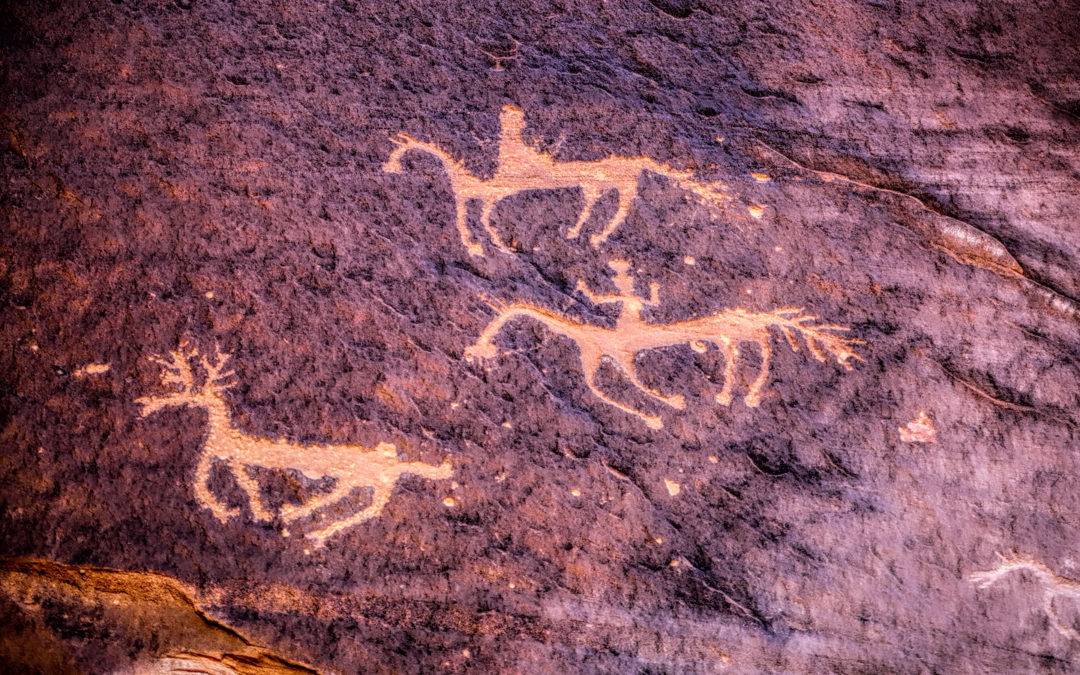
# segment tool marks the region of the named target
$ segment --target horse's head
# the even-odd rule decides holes
[[[401,156],[411,148],[417,142],[413,138],[403,133],[399,133],[390,139],[395,146],[388,159],[382,167],[385,172],[394,173],[398,173],[402,171],[401,161]]]

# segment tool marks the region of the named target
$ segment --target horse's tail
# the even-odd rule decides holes
[[[800,307],[785,307],[766,314],[770,319],[766,324],[777,327],[793,351],[800,351],[797,337],[801,337],[809,352],[820,362],[824,362],[831,356],[848,370],[852,368],[850,359],[864,360],[853,348],[859,344],[865,344],[864,340],[835,334],[849,331],[850,327],[833,324],[815,324],[819,317],[803,313],[804,309]]]

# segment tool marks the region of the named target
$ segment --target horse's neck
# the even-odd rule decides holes
[[[452,156],[435,145],[419,141],[413,141],[412,147],[426,152],[434,156],[442,162],[446,171],[452,175],[456,175],[467,174],[463,166],[458,163]]]

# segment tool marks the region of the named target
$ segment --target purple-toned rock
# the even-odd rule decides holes
[[[1080,488],[1080,196],[1080,10],[1072,3],[713,4],[672,0],[608,5],[177,1],[172,3],[32,3],[0,9],[3,122],[0,270],[0,662],[8,672],[1073,672],[1080,661]]]

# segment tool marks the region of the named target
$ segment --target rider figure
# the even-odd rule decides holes
[[[525,124],[523,110],[514,106],[508,105],[503,107],[500,116],[501,131],[499,141],[499,156],[497,173],[507,176],[546,176],[551,173],[552,159],[524,143],[523,132]]]
[[[628,273],[630,266],[626,260],[613,260],[609,262],[609,267],[616,272],[613,281],[619,292],[615,294],[594,294],[582,280],[578,281],[576,288],[580,291],[594,304],[621,303],[620,313],[616,323],[616,330],[639,328],[646,323],[640,314],[645,306],[655,306],[659,304],[658,291],[660,286],[655,282],[650,283],[650,295],[648,299],[638,296],[634,291],[634,277]]]

